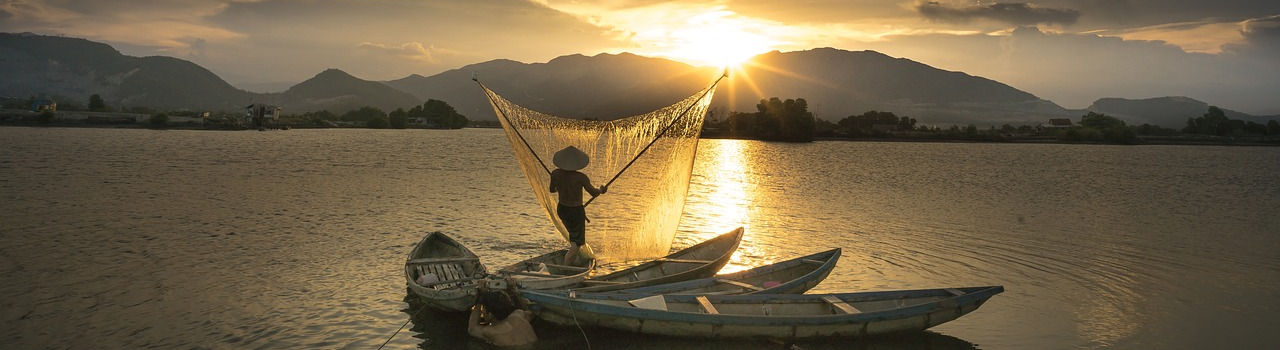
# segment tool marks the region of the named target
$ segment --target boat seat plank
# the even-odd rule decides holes
[[[627,282],[612,281],[596,280],[585,280],[581,283],[588,284],[614,284],[629,283]]]
[[[462,277],[459,272],[460,266],[456,264],[449,264],[441,266],[444,271],[445,275],[448,279],[458,279]]]
[[[439,263],[456,262],[473,261],[477,261],[480,259],[477,257],[454,257],[452,258],[421,258],[409,260],[406,264],[428,264]]]
[[[502,273],[506,274],[520,276],[540,277],[547,278],[554,277],[558,277],[560,276],[547,273],[543,273],[520,271],[510,271]]]
[[[719,283],[729,284],[735,286],[754,291],[760,291],[764,289],[747,283],[726,279],[716,279],[715,281]]]
[[[444,265],[436,264],[438,265],[433,265],[435,268],[439,273],[439,275],[442,280],[450,280],[457,279],[450,276],[449,275],[448,271],[445,265]]]
[[[471,281],[480,279],[478,278],[473,278],[469,277],[467,278],[452,280],[441,281],[422,285],[424,287],[439,289],[446,289],[452,287],[456,284],[460,284]]]
[[[955,296],[960,296],[965,294],[965,293],[957,289],[953,288],[947,288],[946,291],[951,294]]]
[[[830,295],[822,296],[822,300],[823,300],[845,314],[857,314],[862,312],[844,301],[834,296]]]
[[[655,261],[661,262],[676,263],[704,264],[709,264],[714,261],[708,260],[681,259],[666,258],[662,258]]]
[[[810,259],[801,259],[800,261],[804,263],[815,264],[820,265],[825,264],[825,261],[816,260]]]
[[[551,264],[547,264],[545,265],[549,268],[554,268],[568,270],[582,271],[586,271],[587,269],[586,267],[572,266],[567,265]]]
[[[719,314],[718,310],[710,303],[708,299],[704,296],[699,295],[695,297],[695,299],[701,307],[705,310],[707,314]]]

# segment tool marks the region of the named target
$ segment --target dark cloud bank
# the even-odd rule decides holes
[[[966,22],[976,19],[987,19],[1017,25],[1054,24],[1070,25],[1075,23],[1080,17],[1080,12],[1072,9],[1038,7],[1028,3],[1004,3],[982,4],[970,6],[953,6],[945,5],[935,1],[919,3],[916,7],[917,12],[929,19],[938,21],[951,22]]]

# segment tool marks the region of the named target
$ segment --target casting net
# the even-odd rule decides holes
[[[512,146],[515,156],[539,203],[562,237],[567,241],[568,233],[556,214],[558,195],[549,191],[550,171],[556,169],[552,162],[553,154],[567,146],[575,146],[590,156],[590,164],[580,171],[589,176],[594,187],[616,178],[605,193],[587,204],[586,211],[589,221],[586,227],[587,248],[583,251],[608,260],[626,260],[666,255],[669,250],[681,216],[691,174],[699,133],[717,82],[675,104],[641,115],[603,121],[581,120],[554,116],[527,109],[509,101],[481,84]],[[584,193],[584,200],[591,197]]]

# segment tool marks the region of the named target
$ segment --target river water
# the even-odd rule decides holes
[[[413,322],[390,342],[388,348],[486,348],[467,339],[457,316],[420,313],[406,304],[402,263],[411,246],[428,231],[443,231],[467,244],[493,268],[562,246],[520,175],[501,130],[311,130],[230,132],[0,127],[0,347],[9,349],[166,348],[235,349],[376,348],[414,313]],[[845,249],[838,267],[814,292],[932,288],[1000,284],[1007,289],[972,314],[922,333],[883,338],[802,343],[801,348],[927,349],[1208,348],[1266,348],[1280,342],[1274,317],[1280,304],[1280,148],[1157,146],[833,142],[790,144],[704,139],[699,147],[689,198],[675,247],[683,247],[741,225],[748,230],[727,272],[837,247]],[[665,339],[586,329],[592,349],[782,348],[766,340],[716,341]],[[587,346],[578,330],[539,326],[540,348],[573,349]],[[625,175],[610,191],[625,190]]]

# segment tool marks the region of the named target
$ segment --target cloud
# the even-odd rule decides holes
[[[1239,32],[1244,38],[1243,42],[1225,45],[1222,51],[1235,55],[1247,57],[1256,56],[1267,61],[1275,62],[1275,69],[1280,69],[1280,14],[1266,17],[1254,18],[1241,22]]]
[[[1241,32],[1248,41],[1252,42],[1258,42],[1270,44],[1275,44],[1280,43],[1280,15],[1273,15],[1273,16],[1251,19],[1243,22]]]
[[[407,42],[398,46],[369,42],[363,42],[357,45],[357,47],[367,51],[376,53],[404,58],[408,60],[426,63],[436,63],[431,51],[421,43],[416,42]]]
[[[0,9],[0,19],[8,19],[14,16],[10,13],[9,12],[4,10],[5,9]]]
[[[1068,25],[1073,24],[1080,18],[1080,12],[1072,9],[1064,8],[1048,8],[1040,7],[1027,3],[996,3],[984,5],[960,6],[946,5],[936,1],[920,2],[915,8],[918,13],[927,18],[936,21],[965,23],[977,19],[984,19],[1016,25],[1055,24]]]
[[[207,41],[202,38],[193,38],[189,44],[188,49],[187,56],[194,58],[204,57],[207,45]]]

